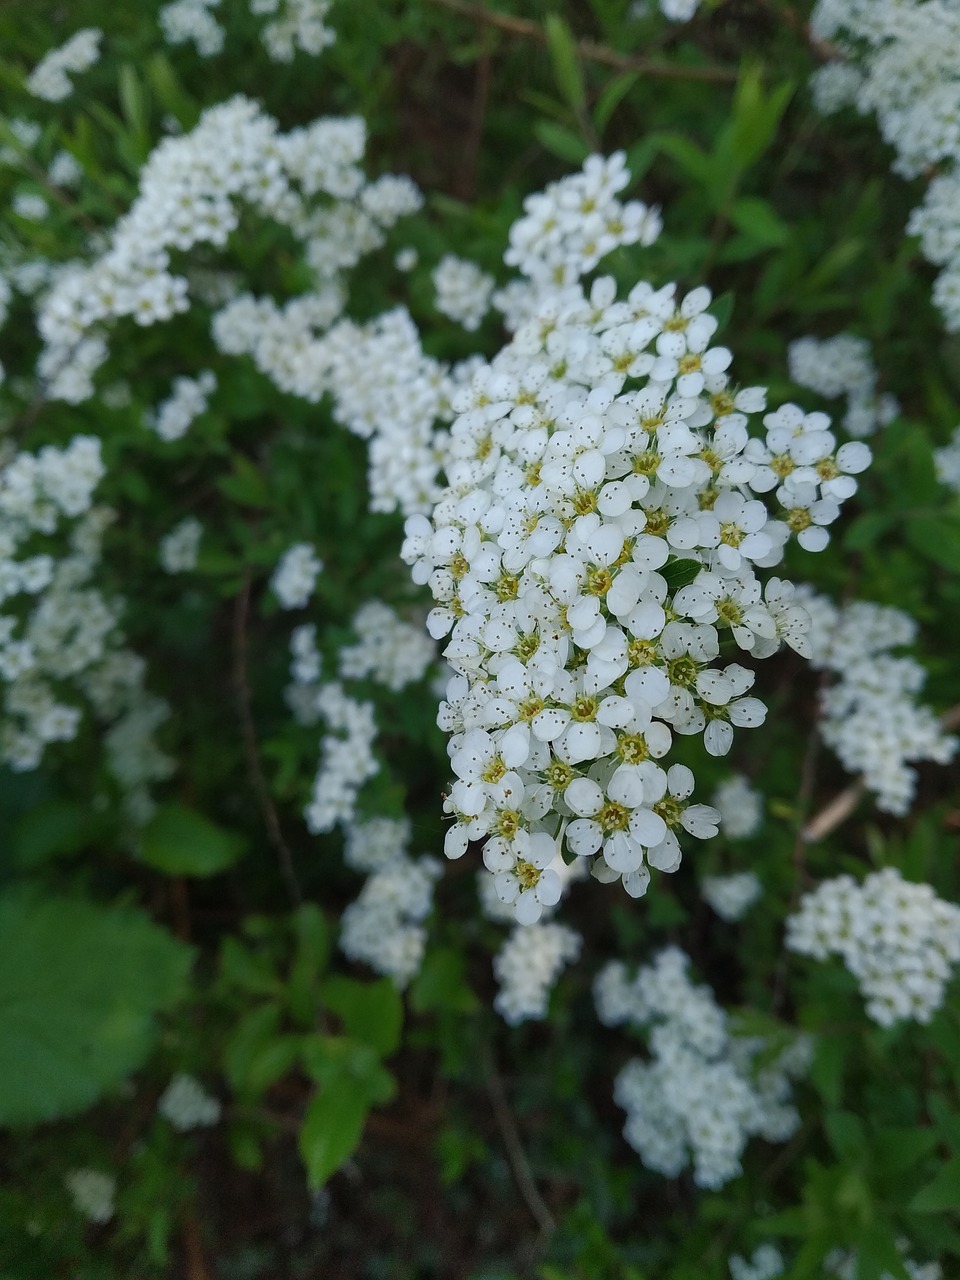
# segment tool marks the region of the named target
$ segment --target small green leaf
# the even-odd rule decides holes
[[[319,1188],[352,1155],[359,1145],[370,1106],[367,1094],[362,1084],[344,1074],[325,1086],[309,1102],[299,1138],[299,1145],[311,1188]]]
[[[789,241],[791,234],[790,228],[776,213],[768,201],[752,197],[741,197],[731,205],[729,217],[735,227],[753,240],[770,247],[780,247]]]
[[[960,1211],[960,1158],[954,1158],[944,1165],[932,1182],[918,1192],[908,1204],[908,1208],[915,1213],[940,1213],[950,1211]]]
[[[551,121],[539,120],[533,126],[534,135],[544,148],[566,162],[576,166],[580,166],[589,154],[589,148],[581,138],[570,130]]]
[[[582,112],[586,99],[586,93],[576,45],[569,27],[558,14],[547,14],[544,24],[555,80],[564,98],[578,116]]]
[[[409,998],[411,1007],[418,1012],[425,1012],[435,1009],[445,1009],[461,1012],[471,1012],[478,1006],[477,998],[467,985],[464,978],[465,960],[462,953],[451,948],[439,948],[427,953],[419,973],[411,985]]]
[[[383,1057],[391,1053],[399,1046],[403,1020],[403,1004],[398,992],[388,978],[372,983],[364,983],[339,975],[326,980],[321,989],[322,1002],[340,1018],[349,1035],[371,1046]]]
[[[599,135],[603,133],[618,105],[637,83],[640,78],[640,73],[636,71],[628,71],[617,77],[610,83],[600,96],[593,111],[593,118],[595,127]]]
[[[142,833],[140,855],[143,861],[165,873],[202,877],[214,875],[234,864],[243,853],[243,841],[236,835],[214,825],[197,812],[175,804],[170,804],[160,808]]]
[[[928,515],[916,515],[906,520],[905,525],[907,539],[913,547],[935,563],[954,573],[960,573],[960,520],[946,516]]]

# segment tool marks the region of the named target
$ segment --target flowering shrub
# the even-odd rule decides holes
[[[940,0],[674,0],[488,7],[451,0],[369,6],[319,0],[81,1],[55,20],[13,0],[0,10],[0,202],[0,986],[0,1272],[5,1276],[460,1276],[474,1280],[768,1280],[772,1277],[946,1280],[960,1268],[960,1048],[953,981],[960,954],[956,784],[960,535],[953,186],[960,107],[952,7]]]

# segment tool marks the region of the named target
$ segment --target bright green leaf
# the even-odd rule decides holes
[[[161,806],[143,832],[140,850],[142,860],[157,869],[170,874],[203,877],[219,873],[237,861],[243,850],[243,842],[237,835],[219,828],[195,811],[176,804]]]

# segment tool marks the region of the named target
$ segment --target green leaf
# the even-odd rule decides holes
[[[780,247],[790,240],[791,230],[776,213],[767,200],[751,197],[741,197],[732,204],[729,215],[730,220],[736,228],[752,239],[766,246]]]
[[[418,1012],[425,1012],[436,1009],[446,1009],[459,1012],[470,1012],[476,1009],[478,1002],[476,997],[466,984],[464,976],[465,959],[462,953],[452,948],[439,948],[427,953],[419,973],[411,985],[409,998],[411,1007]]]
[[[918,1192],[908,1204],[910,1210],[917,1213],[939,1213],[949,1211],[960,1211],[960,1158],[954,1158],[944,1165],[932,1182]]]
[[[598,134],[602,134],[619,104],[640,79],[640,73],[636,71],[628,71],[615,78],[601,94],[593,111],[594,124]],[[633,171],[628,158],[628,166]]]
[[[863,1125],[859,1118],[850,1112],[836,1111],[827,1114],[824,1119],[824,1125],[830,1144],[838,1158],[842,1160],[859,1159],[866,1151],[866,1137]]]
[[[381,1057],[393,1053],[400,1043],[403,1019],[402,999],[390,979],[382,979],[373,983],[364,983],[339,975],[326,980],[321,989],[322,1002],[341,1019],[348,1035],[374,1048]]]
[[[589,147],[579,136],[568,129],[551,121],[539,120],[533,126],[534,135],[544,148],[566,162],[576,166],[580,166],[589,153]]]
[[[578,115],[583,109],[586,99],[585,87],[575,42],[568,26],[558,14],[547,14],[544,25],[555,80],[563,97]]]
[[[97,824],[88,807],[61,800],[53,800],[34,808],[17,823],[12,836],[11,851],[14,859],[21,868],[35,867],[51,858],[76,852],[88,846],[95,839]]]
[[[299,1137],[299,1145],[311,1188],[319,1188],[350,1157],[359,1145],[370,1106],[367,1093],[362,1083],[343,1074],[322,1088],[309,1102]]]
[[[913,547],[935,563],[955,574],[960,572],[960,520],[946,516],[928,515],[911,516],[905,523],[907,539]]]
[[[280,1038],[279,1031],[281,1010],[278,1004],[271,1002],[253,1008],[242,1016],[229,1036],[224,1047],[224,1070],[229,1083],[236,1092],[257,1096],[256,1084],[261,1076],[255,1065],[269,1052],[269,1046]]]
[[[171,803],[160,808],[142,833],[140,855],[143,861],[165,873],[202,877],[214,875],[234,864],[243,853],[243,842],[237,835],[219,828],[195,811]]]
[[[157,1012],[170,1008],[183,995],[193,952],[138,911],[64,899],[31,901],[11,896],[0,900],[0,1124],[30,1124],[82,1111],[141,1066],[154,1044]]]

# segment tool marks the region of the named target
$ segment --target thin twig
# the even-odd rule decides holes
[[[507,1101],[502,1081],[491,1056],[488,1052],[485,1056],[485,1082],[492,1106],[495,1120],[500,1131],[514,1178],[521,1195],[544,1236],[550,1237],[556,1229],[556,1223],[537,1187],[511,1110]]]
[[[646,59],[624,54],[590,40],[575,41],[576,52],[582,59],[611,67],[621,72],[632,71],[655,78],[690,80],[720,83],[736,83],[739,72],[734,68],[711,66],[692,66],[676,63]],[[430,0],[428,1],[480,24],[491,26],[508,34],[546,45],[547,39],[545,30],[538,22],[490,10],[463,0]]]
[[[303,903],[303,894],[295,871],[292,854],[283,836],[276,809],[271,798],[261,763],[252,711],[251,693],[247,675],[247,626],[251,589],[251,581],[248,575],[236,600],[234,615],[234,664],[233,675],[242,733],[243,746],[249,774],[264,821],[269,839],[277,854],[281,872],[294,907]]]
[[[807,844],[813,843],[826,837],[849,817],[866,791],[866,784],[862,778],[858,778],[839,793],[805,825],[801,832],[800,839]],[[960,727],[960,703],[944,713],[940,718],[940,725],[947,732]]]

